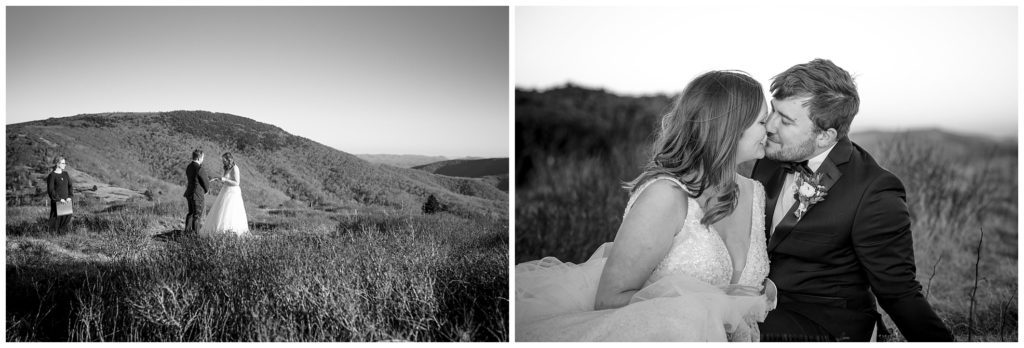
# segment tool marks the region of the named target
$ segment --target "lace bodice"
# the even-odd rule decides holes
[[[713,227],[701,225],[700,221],[704,214],[703,210],[694,198],[688,197],[688,212],[681,230],[677,232],[673,239],[673,244],[668,253],[655,269],[645,285],[650,284],[665,276],[677,273],[686,274],[716,286],[729,285],[734,272],[731,257],[724,242]],[[744,178],[739,180],[749,180],[753,185],[753,201],[751,234],[747,252],[746,263],[736,284],[751,286],[759,286],[768,274],[769,266],[764,233],[764,190],[758,182]],[[659,180],[669,180],[688,192],[685,186],[674,177],[660,176],[645,183],[633,194],[626,206],[626,215],[636,199],[649,185]]]
[[[235,187],[240,186],[239,170],[237,164],[231,168],[225,171],[221,178],[222,182],[228,187]]]

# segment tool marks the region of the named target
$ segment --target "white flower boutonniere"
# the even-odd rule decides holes
[[[799,204],[794,214],[799,220],[811,206],[823,200],[827,193],[824,186],[820,184],[822,175],[821,173],[810,175],[799,173],[796,180],[796,191],[794,195]]]

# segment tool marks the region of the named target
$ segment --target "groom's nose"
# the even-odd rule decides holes
[[[765,128],[769,136],[770,136],[774,135],[777,131],[778,127],[778,121],[779,117],[774,113],[773,113],[769,115],[769,118],[765,126]]]

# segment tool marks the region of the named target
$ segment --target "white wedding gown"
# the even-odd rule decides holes
[[[688,198],[688,214],[683,227],[673,238],[673,246],[651,275],[642,289],[635,294],[628,305],[616,309],[594,310],[595,294],[611,243],[604,244],[583,264],[564,263],[549,257],[516,265],[516,333],[516,341],[759,341],[757,322],[763,321],[768,311],[774,308],[774,293],[757,296],[729,296],[722,290],[729,286],[734,272],[730,256],[725,244],[714,229],[700,224],[704,212],[695,199]],[[764,231],[764,189],[755,181],[744,178],[754,183],[751,235],[746,261],[738,280],[738,285],[760,287],[767,276],[769,268]],[[661,176],[644,183],[630,199],[626,209],[627,214],[640,193],[656,180],[669,180],[686,190],[685,186],[673,177]]]
[[[218,196],[210,208],[209,212],[205,217],[199,233],[205,235],[211,235],[217,233],[232,233],[240,236],[249,234],[248,223],[240,187],[239,174],[239,170],[236,164],[231,170],[225,172],[224,176],[221,178],[223,185]]]

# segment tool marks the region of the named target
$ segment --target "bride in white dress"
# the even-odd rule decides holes
[[[219,181],[224,184],[217,198],[214,202],[205,218],[199,234],[210,235],[216,233],[232,233],[240,236],[249,234],[248,222],[243,202],[240,186],[239,167],[234,163],[232,154],[228,152],[222,155],[224,174],[219,178],[214,178],[209,181]]]
[[[583,264],[564,263],[549,257],[516,265],[516,341],[759,341],[758,325],[775,305],[775,286],[766,278],[769,270],[764,231],[764,192],[759,183],[736,174],[737,164],[762,157],[768,108],[760,84],[743,73],[715,70],[700,76],[690,83],[662,121],[649,164],[637,179],[626,185],[632,192],[614,242],[604,244]]]

